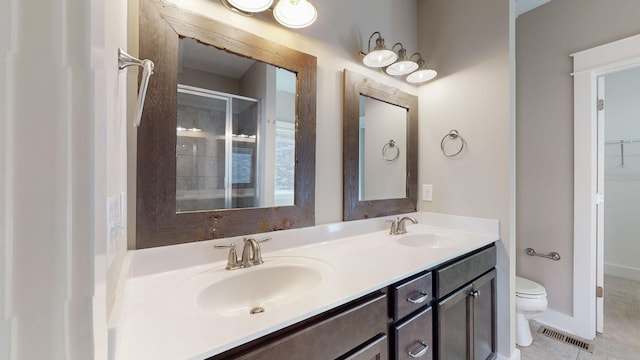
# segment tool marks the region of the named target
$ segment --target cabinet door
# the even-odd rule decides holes
[[[445,360],[467,360],[470,356],[470,341],[471,337],[469,316],[472,297],[469,295],[473,289],[473,285],[469,284],[438,303],[438,359]]]
[[[473,359],[478,360],[495,359],[496,344],[496,271],[495,269],[473,282],[472,299],[473,305],[472,309],[473,325]]]

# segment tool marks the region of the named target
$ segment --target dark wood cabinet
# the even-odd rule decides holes
[[[408,360],[412,359],[431,360],[477,360],[494,359],[496,355],[496,248],[492,245],[460,257],[438,267],[418,273],[373,293],[322,314],[215,356],[208,360],[236,359],[241,360],[271,360],[294,359],[317,360]]]
[[[430,305],[433,299],[433,295],[432,276],[431,272],[426,272],[401,281],[391,287],[392,307],[392,312],[393,320],[396,321],[425,306]]]
[[[394,339],[393,358],[399,360],[408,360],[417,358],[427,360],[433,359],[433,327],[432,308],[428,307],[423,310],[394,326]]]
[[[390,358],[400,360],[417,358],[427,360],[433,359],[433,320],[431,304],[434,298],[433,291],[432,273],[428,271],[410,277],[390,286],[391,301],[390,306],[390,311],[393,321],[391,325],[392,343]]]
[[[455,360],[475,360],[494,359],[496,355],[496,288],[495,247],[491,247],[476,254],[435,272],[439,285],[445,278],[447,283],[437,286],[440,290],[444,289],[442,298],[437,300],[437,345],[438,359]],[[470,271],[475,268],[475,272]]]
[[[368,354],[377,353],[385,356],[380,359],[387,359],[388,349],[386,339],[388,320],[388,303],[386,293],[380,291],[357,300],[309,320],[211,358],[213,360],[227,359],[242,360],[276,360],[291,359],[322,360],[343,358],[356,359],[378,359],[375,355],[367,358]],[[365,350],[359,357],[345,357],[360,349]]]
[[[388,360],[388,337],[384,334],[380,334],[379,336],[373,339],[368,343],[363,345],[362,347],[343,357],[339,358],[339,360]]]

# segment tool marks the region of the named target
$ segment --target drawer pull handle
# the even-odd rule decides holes
[[[474,290],[469,293],[469,296],[471,296],[475,298],[477,298],[480,294],[481,293],[477,290]]]
[[[417,297],[409,297],[408,296],[407,301],[413,304],[419,304],[423,302],[429,298],[429,295],[421,291],[419,291],[417,295],[419,296]]]
[[[417,350],[416,352],[412,351],[408,351],[408,355],[412,358],[417,358],[422,357],[426,353],[430,346],[423,341],[419,340],[417,341],[418,345]]]

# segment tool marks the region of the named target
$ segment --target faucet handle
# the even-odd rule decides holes
[[[270,237],[266,237],[259,240],[255,240],[259,243],[267,242],[268,241],[272,240],[272,238]]]
[[[394,220],[393,219],[389,219],[385,220],[385,223],[391,223],[389,233],[390,235],[394,235],[397,234],[398,218]]]
[[[224,245],[214,245],[215,250],[216,249],[229,249],[228,259],[227,261],[227,265],[225,269],[230,270],[239,269],[241,266],[238,260],[236,249],[236,246],[233,242],[232,244]]]

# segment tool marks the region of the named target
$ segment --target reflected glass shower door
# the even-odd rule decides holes
[[[178,85],[176,157],[176,212],[204,211],[259,206],[256,175],[258,156],[256,144],[259,119],[259,108],[257,100],[253,99],[235,97],[231,95],[183,85]]]
[[[254,99],[234,97],[231,100],[232,117],[226,143],[229,147],[227,152],[232,155],[226,158],[228,162],[226,173],[231,175],[227,180],[228,198],[227,208],[243,208],[260,206],[259,199],[257,169],[258,157],[256,144],[259,120],[259,111],[258,102]]]

